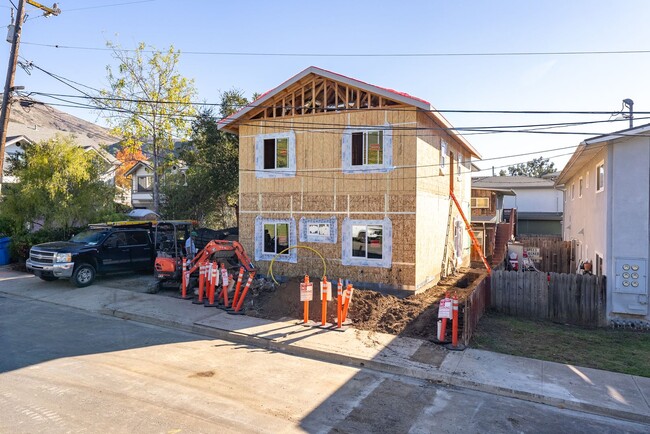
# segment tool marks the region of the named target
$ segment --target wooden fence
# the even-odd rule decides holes
[[[561,237],[547,236],[522,236],[517,238],[523,245],[527,249],[531,247],[539,248],[540,252],[539,260],[534,260],[537,269],[544,272],[565,273],[574,273],[576,269],[575,245],[575,241],[562,241]]]
[[[591,275],[567,274],[532,272],[521,272],[494,270],[491,277],[491,306],[500,312],[510,315],[529,318],[542,319],[584,326],[606,326],[606,293],[605,278]]]
[[[465,300],[461,308],[463,318],[462,325],[462,341],[464,345],[468,345],[480,319],[486,310],[490,305],[490,287],[491,281],[490,276],[485,276],[483,280],[479,283],[469,296]]]

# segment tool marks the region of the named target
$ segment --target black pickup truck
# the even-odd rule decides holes
[[[88,229],[72,237],[68,242],[53,242],[36,245],[31,248],[29,257],[26,263],[27,269],[45,281],[53,281],[59,278],[69,278],[73,284],[79,287],[85,287],[92,284],[97,274],[135,270],[152,271],[155,258],[155,250],[152,243],[151,227],[146,225],[111,226],[107,225],[91,225]]]

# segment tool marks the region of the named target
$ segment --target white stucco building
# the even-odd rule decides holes
[[[561,224],[563,209],[563,198],[562,191],[557,189],[553,180],[549,179],[523,176],[492,176],[472,179],[472,188],[481,189],[495,189],[514,192],[514,195],[504,196],[503,203],[503,209],[516,208],[518,217],[517,226],[517,235],[561,235]]]
[[[650,124],[642,126],[592,138],[581,143],[556,181],[558,186],[562,185],[565,191],[563,236],[565,240],[576,240],[578,260],[592,262],[594,273],[606,276],[608,319],[638,320],[647,323],[650,319],[648,308],[647,264],[650,253]]]

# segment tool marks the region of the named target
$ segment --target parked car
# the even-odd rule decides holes
[[[30,255],[26,263],[27,269],[43,280],[52,281],[62,278],[69,278],[73,284],[79,287],[86,287],[93,283],[97,274],[127,271],[152,271],[155,258],[155,250],[152,243],[151,230],[151,223],[135,223],[90,225],[88,229],[74,236],[68,241],[50,242],[33,246],[30,251]]]

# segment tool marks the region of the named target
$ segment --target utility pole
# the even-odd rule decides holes
[[[0,110],[0,193],[2,188],[4,166],[6,139],[8,126],[10,115],[11,94],[13,91],[14,80],[18,57],[19,44],[23,22],[25,18],[25,2],[26,2],[44,11],[44,16],[55,15],[59,15],[61,12],[56,3],[50,8],[42,5],[32,0],[18,0],[17,15],[13,35],[11,35],[11,49],[7,73]]]

